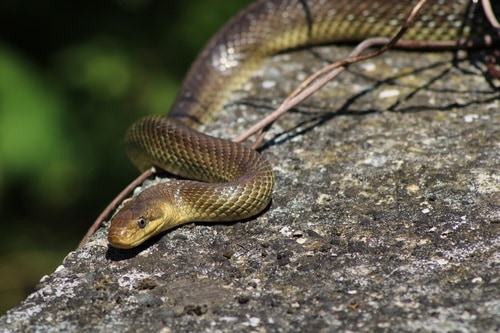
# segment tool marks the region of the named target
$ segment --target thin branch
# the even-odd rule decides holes
[[[492,77],[497,79],[500,78],[500,68],[497,64],[497,60],[500,59],[500,51],[498,50],[493,50],[488,54],[487,54],[485,58],[487,67],[488,68],[488,72]]]
[[[420,0],[414,7],[406,20],[398,32],[392,39],[384,38],[374,38],[366,39],[355,48],[347,58],[327,66],[309,77],[299,85],[299,87],[287,97],[281,105],[272,113],[258,123],[236,138],[234,142],[240,142],[244,141],[261,130],[269,128],[271,124],[284,114],[310,96],[345,70],[348,65],[379,56],[388,50],[398,45],[401,38],[413,23],[419,10],[427,0]],[[365,55],[359,55],[369,47],[383,45],[381,48]],[[259,136],[252,146],[255,150],[261,143],[265,134]],[[401,43],[402,47],[407,44]]]
[[[289,95],[275,111],[253,126],[233,140],[236,142],[242,142],[263,129],[268,127],[275,121],[291,109],[302,102],[345,70],[346,66],[358,61],[352,61],[362,52],[368,48],[375,45],[387,44],[390,40],[386,38],[372,38],[364,41],[358,45],[348,58],[334,63],[316,72],[301,83],[297,89]],[[261,134],[252,146],[255,150],[259,146],[264,137]],[[365,60],[371,57],[361,57],[359,61]],[[369,56],[374,57],[378,55],[374,52]]]
[[[494,12],[492,8],[491,0],[482,0],[482,4],[485,14],[485,15],[488,19],[488,20],[493,27],[498,30],[500,29],[500,24],[497,18],[496,17]]]

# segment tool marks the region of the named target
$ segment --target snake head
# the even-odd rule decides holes
[[[160,200],[156,196],[146,189],[136,197],[125,201],[122,207],[111,220],[111,224],[108,235],[108,240],[111,245],[116,248],[127,249],[132,248],[142,243],[146,240],[159,233],[178,225],[179,218],[168,201],[164,199]]]

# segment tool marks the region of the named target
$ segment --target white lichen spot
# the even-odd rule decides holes
[[[67,268],[63,265],[60,265],[56,268],[55,273],[59,273],[65,270]]]
[[[443,266],[449,263],[449,260],[448,260],[444,258],[440,258],[434,261],[436,262],[436,263],[442,266]]]
[[[287,237],[288,237],[292,235],[292,231],[290,227],[289,226],[286,226],[282,227],[279,231],[281,234]]]
[[[370,165],[374,167],[380,167],[387,163],[387,158],[384,156],[380,156],[378,157],[368,158],[363,161],[362,163],[368,165]]]
[[[321,192],[318,196],[317,200],[316,198],[316,203],[322,205],[331,201],[332,201],[332,196],[328,194],[322,193]]]
[[[162,333],[171,333],[172,331],[170,327],[165,327],[161,329],[157,332]]]
[[[471,282],[475,284],[479,284],[484,282],[484,280],[480,277],[476,277],[472,279]]]
[[[365,62],[367,63],[361,63],[360,67],[365,71],[367,72],[371,72],[375,70],[376,69],[376,65],[374,63],[370,62]]]
[[[420,189],[418,185],[416,184],[409,184],[406,188],[407,192],[413,194],[417,193]]]
[[[135,271],[133,271],[129,273],[122,274],[118,280],[118,283],[121,288],[128,288],[126,289],[131,290],[134,288],[138,281],[147,278],[151,278],[152,274],[148,273],[141,272]],[[159,276],[159,274],[155,274],[155,276]]]
[[[260,318],[254,317],[250,317],[248,321],[248,324],[252,327],[257,327],[260,323]]]
[[[436,227],[432,227],[425,232],[429,232],[428,233],[436,232],[437,228]]]
[[[468,114],[463,117],[465,123],[470,123],[480,118],[479,117],[477,114]]]
[[[242,88],[242,90],[247,91],[251,91],[253,88],[253,84],[252,82],[248,82],[244,84]]]
[[[307,242],[307,239],[302,237],[300,238],[299,238],[295,241],[299,244],[302,245]]]
[[[391,98],[396,97],[400,95],[400,91],[397,89],[385,89],[379,93],[379,97],[380,99]]]
[[[265,89],[270,89],[275,87],[276,85],[276,81],[268,80],[264,80],[262,83],[262,88]]]

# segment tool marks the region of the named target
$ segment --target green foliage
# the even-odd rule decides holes
[[[119,45],[118,41],[109,38],[95,41],[89,41],[68,47],[62,51],[56,63],[60,66],[69,87],[83,90],[91,96],[105,100],[122,98],[130,91],[132,84],[133,72],[136,66],[125,49]]]
[[[137,173],[126,159],[122,144],[125,129],[142,114],[165,114],[190,63],[208,39],[225,21],[251,0],[230,1],[200,0],[177,2],[153,0],[116,0],[92,4],[73,2],[23,2],[5,1],[0,3],[0,113],[0,217],[3,227],[0,237],[0,266],[15,272],[15,260],[1,261],[29,252],[31,256],[24,256],[22,272],[29,275],[22,284],[20,293],[14,290],[3,292],[12,281],[0,280],[2,299],[8,295],[18,295],[0,304],[0,312],[13,305],[30,289],[30,284],[39,279],[41,273],[50,273],[66,252],[74,248],[86,230],[101,210]],[[27,269],[30,257],[47,265],[45,269]]]
[[[72,155],[71,141],[64,140],[69,133],[65,133],[63,124],[64,102],[51,80],[46,78],[24,58],[0,44],[0,148],[2,189],[12,184],[17,178],[22,177],[31,183],[30,192],[41,196],[47,192],[51,193],[51,199],[55,201],[63,200],[68,194],[65,188],[78,171],[69,162],[76,157]]]

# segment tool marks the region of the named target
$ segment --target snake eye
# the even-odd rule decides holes
[[[138,227],[142,229],[143,228],[146,226],[147,222],[147,220],[143,217],[141,215],[137,221],[137,223]]]

